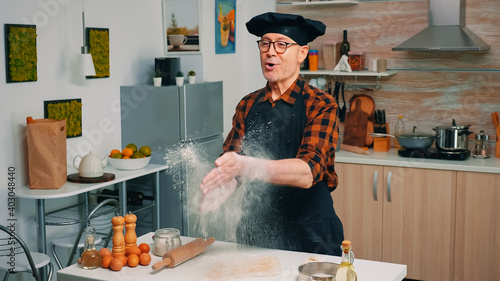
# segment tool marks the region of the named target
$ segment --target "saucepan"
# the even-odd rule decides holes
[[[390,137],[395,138],[400,146],[405,149],[416,149],[425,150],[432,146],[434,142],[435,136],[431,134],[425,133],[418,133],[416,125],[413,128],[413,132],[394,135],[389,134],[375,133],[370,133],[371,136],[376,137]]]
[[[299,266],[299,270],[298,281],[334,281],[339,265],[340,264],[329,262],[309,262]]]

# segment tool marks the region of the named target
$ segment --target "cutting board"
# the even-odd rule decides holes
[[[218,262],[212,265],[197,281],[224,281],[241,278],[252,277],[263,277],[276,276],[281,273],[281,264],[276,257],[266,256],[249,256],[245,257],[232,257],[227,260]]]
[[[367,131],[366,137],[365,146],[370,146],[374,143],[374,138],[369,134],[374,132],[374,121],[375,103],[372,97],[365,94],[356,94],[350,99],[349,104],[350,110],[353,111],[357,108],[362,108],[360,109],[368,114]],[[358,100],[361,101],[360,106],[359,105]]]
[[[368,122],[368,113],[364,112],[361,108],[361,100],[357,99],[355,108],[346,114],[344,125],[344,132],[343,143],[351,146],[364,147],[366,143],[367,128]]]

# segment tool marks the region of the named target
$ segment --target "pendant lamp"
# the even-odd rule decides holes
[[[84,1],[82,0],[82,20],[83,40],[83,44],[81,48],[81,54],[80,54],[78,59],[78,63],[80,67],[80,71],[81,75],[86,76],[95,76],[96,74],[94,64],[92,59],[92,55],[88,52],[88,46],[86,45],[87,39],[86,41],[85,19],[84,5]]]

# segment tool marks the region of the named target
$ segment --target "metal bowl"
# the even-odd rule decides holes
[[[298,280],[301,281],[334,281],[337,270],[338,270],[339,264],[331,262],[311,262],[309,263],[303,264],[299,266],[299,271]]]

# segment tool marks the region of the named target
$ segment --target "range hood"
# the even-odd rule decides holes
[[[465,27],[465,0],[430,0],[429,19],[429,26],[409,39],[402,43],[396,47],[392,48],[393,51],[487,51],[491,47]]]

